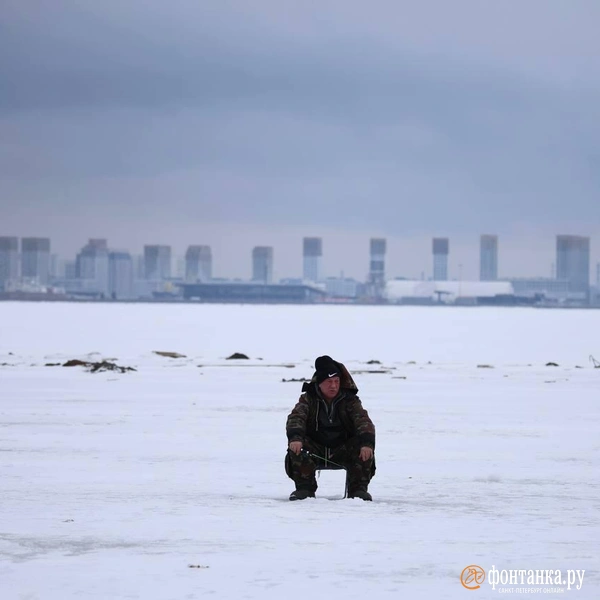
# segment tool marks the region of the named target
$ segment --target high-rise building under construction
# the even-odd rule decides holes
[[[587,296],[589,292],[590,266],[590,238],[586,237],[570,235],[557,235],[556,240],[556,279],[569,281],[569,292]]]
[[[39,284],[44,285],[49,282],[50,264],[50,238],[22,238],[21,243],[21,277],[36,280]]]
[[[433,281],[446,281],[448,278],[448,265],[449,243],[448,238],[433,238],[432,248],[433,252]]]
[[[19,239],[16,237],[0,237],[0,292],[8,282],[16,280],[19,274]]]
[[[212,278],[212,258],[211,247],[206,245],[193,245],[188,247],[185,257],[185,280],[188,282],[209,282]]]
[[[379,299],[383,297],[385,285],[385,259],[387,244],[385,238],[370,238],[370,253],[368,283],[370,288],[370,293],[374,298]]]
[[[480,281],[495,281],[498,277],[498,237],[495,235],[481,235],[480,240]]]
[[[311,282],[317,282],[322,280],[322,238],[318,237],[305,237],[303,240],[303,280]]]
[[[267,284],[272,283],[273,277],[273,247],[267,246],[256,246],[252,252],[252,280],[256,282]]]
[[[151,281],[159,281],[171,278],[171,246],[161,245],[144,245],[144,269],[145,279]]]

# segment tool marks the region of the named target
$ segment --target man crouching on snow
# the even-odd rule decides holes
[[[299,401],[288,416],[286,430],[289,444],[285,464],[286,474],[295,481],[296,489],[290,496],[289,500],[299,500],[315,496],[317,485],[315,474],[316,469],[343,467],[347,471],[348,497],[372,501],[368,488],[369,483],[375,472],[374,450],[375,446],[375,427],[357,395],[358,389],[345,366],[326,355],[317,358],[315,362],[315,372],[310,382],[304,383]]]

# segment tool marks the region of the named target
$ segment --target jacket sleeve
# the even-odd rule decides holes
[[[363,445],[375,449],[375,427],[367,412],[363,407],[361,401],[357,395],[348,403],[348,413],[355,427],[355,434]]]
[[[303,442],[306,434],[306,426],[309,409],[308,401],[305,394],[303,394],[287,418],[286,431],[288,442],[297,441]]]

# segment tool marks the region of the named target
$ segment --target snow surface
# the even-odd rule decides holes
[[[380,598],[475,599],[504,597],[486,583],[473,592],[460,585],[460,572],[469,564],[498,569],[586,569],[582,588],[542,597],[600,598],[600,372],[588,360],[590,353],[600,358],[600,311],[477,308],[0,303],[0,564],[0,600],[136,599],[185,599]],[[355,376],[361,398],[377,426],[377,473],[370,487],[375,501],[343,500],[343,472],[322,472],[317,499],[291,503],[286,499],[294,486],[284,473],[285,419],[299,395],[301,383],[281,380],[311,376],[314,358],[325,352],[346,363]],[[111,359],[138,372],[90,374],[83,369],[43,366],[72,358]],[[159,356],[152,351],[174,351],[187,355],[179,360]],[[225,361],[233,351],[249,354],[250,361]]]

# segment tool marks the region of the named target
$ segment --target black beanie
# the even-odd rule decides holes
[[[341,375],[338,364],[330,357],[325,355],[317,358],[315,362],[316,378],[317,383],[319,384],[331,377],[340,377]]]

